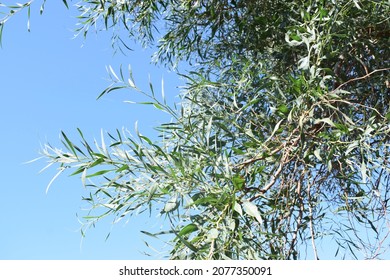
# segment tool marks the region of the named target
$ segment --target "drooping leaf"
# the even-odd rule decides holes
[[[254,218],[258,221],[259,224],[262,224],[263,222],[262,218],[261,217],[260,212],[255,204],[247,200],[243,200],[242,203],[243,209],[245,212],[245,213]]]
[[[190,234],[198,230],[198,228],[195,224],[191,223],[192,224],[189,224],[182,228],[178,234],[181,236],[185,236]]]

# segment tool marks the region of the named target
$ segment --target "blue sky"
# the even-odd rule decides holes
[[[154,241],[140,233],[140,229],[159,230],[159,220],[142,216],[133,218],[126,223],[113,225],[109,217],[87,232],[86,238],[81,239],[79,217],[88,214],[82,210],[86,205],[81,201],[81,196],[86,194],[78,177],[62,176],[55,181],[46,195],[45,191],[48,183],[56,172],[55,167],[38,174],[46,164],[45,159],[28,164],[22,164],[39,156],[40,145],[48,142],[57,147],[61,146],[59,138],[61,129],[77,142],[78,138],[76,128],[80,128],[88,139],[99,139],[101,129],[112,132],[123,127],[133,130],[136,120],[141,131],[147,135],[157,135],[152,128],[165,120],[166,116],[152,108],[122,102],[137,99],[137,93],[128,91],[114,92],[97,101],[96,98],[109,84],[106,66],[112,65],[114,69],[131,64],[137,86],[147,89],[149,77],[158,88],[164,78],[166,98],[173,100],[179,93],[177,87],[182,83],[177,76],[151,64],[150,59],[151,52],[138,48],[125,56],[118,52],[114,54],[111,44],[109,31],[96,34],[91,33],[87,40],[80,38],[72,39],[76,21],[74,9],[66,10],[61,1],[47,1],[44,15],[39,15],[39,0],[31,9],[31,32],[27,31],[27,11],[18,14],[8,21],[3,32],[3,45],[0,51],[0,118],[1,126],[0,151],[2,158],[0,173],[2,180],[0,185],[2,201],[0,205],[0,259],[147,259],[143,251],[153,254],[144,244],[144,240],[153,245]],[[106,240],[108,232],[111,236]]]

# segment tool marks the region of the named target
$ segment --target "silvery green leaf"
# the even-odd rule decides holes
[[[228,228],[232,231],[234,231],[236,227],[236,223],[235,220],[229,217],[227,217],[226,220],[227,228]]]
[[[242,205],[245,212],[247,214],[252,217],[254,217],[261,225],[262,223],[262,219],[259,211],[256,205],[248,200],[243,200],[243,201]]]
[[[356,7],[360,10],[362,10],[362,9],[358,3],[360,1],[354,0],[353,1]]]
[[[116,81],[120,81],[119,77],[117,76],[111,65],[109,65],[107,69],[107,71],[111,73],[111,76],[115,78]]]
[[[298,69],[306,70],[309,69],[309,64],[310,60],[309,58],[311,57],[307,56],[302,58],[298,61]]]
[[[322,161],[322,159],[320,155],[320,151],[321,151],[319,148],[315,150],[314,153],[314,154],[318,160]]]
[[[361,164],[360,171],[361,169],[362,178],[362,182],[365,183],[367,182],[367,170],[365,162],[363,161]]]
[[[288,44],[290,46],[298,46],[302,44],[304,43],[301,41],[294,40],[290,40],[290,38],[289,33],[286,33],[285,36],[285,40]]]
[[[133,80],[129,78],[128,81],[129,86],[133,88],[136,88],[135,84]]]
[[[234,211],[235,211],[242,216],[243,212],[242,213],[242,209],[239,203],[235,202],[237,203],[234,203],[234,209],[233,207]]]
[[[350,144],[345,152],[345,155],[347,155],[353,150],[359,146],[359,142],[360,141],[356,140],[354,141]]]
[[[329,118],[327,118],[329,117],[317,120],[314,121],[314,124],[319,124],[317,123],[323,122],[328,124],[333,127],[335,127],[335,125],[333,121]]]
[[[173,211],[177,208],[179,204],[178,200],[178,196],[176,195],[174,195],[168,200],[164,207],[163,212],[166,213]]]
[[[219,233],[217,229],[213,228],[214,229],[211,229],[208,233],[207,239],[210,240],[216,239],[218,237]]]
[[[330,75],[325,75],[327,76],[324,76],[320,82],[320,84],[319,84],[321,88],[326,89],[329,87],[326,84],[326,82],[333,79],[334,78]]]

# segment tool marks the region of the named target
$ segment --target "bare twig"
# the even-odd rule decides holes
[[[268,152],[266,156],[261,156],[253,158],[249,160],[242,162],[238,164],[236,165],[241,167],[242,168],[258,161],[263,160],[275,154],[281,150],[282,148],[283,147],[278,147],[269,153]]]
[[[346,85],[355,81],[356,81],[360,80],[365,79],[370,76],[377,72],[381,72],[390,70],[390,68],[383,68],[381,69],[377,69],[363,76],[351,79],[343,83],[333,90],[332,92],[334,92],[340,89]]]
[[[299,213],[298,215],[296,228],[294,231],[293,236],[291,241],[291,245],[289,250],[288,255],[292,255],[291,254],[294,249],[292,248],[294,248],[297,241],[298,233],[301,227],[302,223],[303,214],[304,210],[304,206],[302,197],[300,192],[301,190],[301,182],[302,181],[298,180],[297,185],[297,192],[296,190],[299,200]]]
[[[315,242],[315,236],[313,224],[313,214],[311,204],[311,199],[310,190],[311,184],[309,184],[308,187],[307,191],[308,195],[308,199],[309,215],[309,223],[311,238],[312,245],[315,259],[318,260],[319,260],[317,248]]]

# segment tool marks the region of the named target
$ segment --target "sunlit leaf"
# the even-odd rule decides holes
[[[252,217],[253,217],[257,220],[260,225],[261,223],[262,225],[263,221],[261,217],[260,212],[255,204],[247,200],[243,200],[242,204],[244,212],[247,214]]]
[[[111,172],[114,170],[102,170],[98,171],[92,174],[85,176],[88,178],[99,176],[105,174],[109,172]]]

